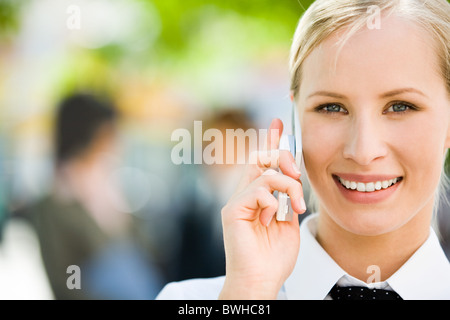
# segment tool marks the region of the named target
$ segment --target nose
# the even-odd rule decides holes
[[[387,154],[387,146],[383,138],[383,131],[381,126],[374,118],[367,115],[364,117],[354,118],[349,121],[349,128],[343,152],[344,159],[352,160],[362,166],[366,166],[378,159],[385,157]]]

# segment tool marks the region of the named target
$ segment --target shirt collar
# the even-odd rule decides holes
[[[297,299],[301,300],[306,299],[325,299],[331,289],[342,276],[345,275],[345,271],[339,267],[337,263],[332,259],[320,245],[315,238],[315,219],[317,215],[316,213],[305,218],[302,222],[300,228],[300,235],[301,237],[299,253],[296,264],[292,273],[285,283],[285,292],[288,299]]]
[[[351,278],[328,254],[315,239],[317,214],[312,214],[304,219],[300,227],[301,242],[296,265],[292,273],[285,283],[284,288],[287,299],[325,299],[333,286],[343,277]],[[390,287],[394,290],[404,299],[450,299],[450,264],[443,251],[434,230],[430,227],[430,234],[427,240],[399,270],[386,281]]]
[[[397,272],[390,277],[387,281],[392,288],[405,300],[445,299],[450,299],[450,264],[440,244],[437,236],[432,228],[430,228],[430,234],[428,238],[424,243]]]

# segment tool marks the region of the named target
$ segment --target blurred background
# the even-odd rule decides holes
[[[288,55],[292,37],[299,18],[312,1],[308,0],[231,0],[227,1],[179,0],[0,0],[0,299],[153,299],[166,282],[196,277],[218,276],[224,274],[224,258],[219,211],[234,189],[243,166],[175,164],[171,161],[171,150],[177,142],[170,141],[174,129],[183,128],[193,132],[194,120],[203,120],[203,129],[267,128],[273,116],[288,121],[290,114]],[[66,268],[70,265],[80,266],[82,290],[68,289],[69,283],[76,286],[77,277]],[[450,222],[444,221],[442,231],[450,234]],[[72,105],[85,105],[84,112]],[[91,121],[93,113],[98,122]]]
[[[203,129],[218,128],[225,134],[226,128],[266,128],[273,117],[288,118],[290,114],[288,56],[292,36],[299,17],[311,1],[274,1],[132,0],[0,0],[0,222],[1,227],[0,263],[0,298],[62,299],[83,298],[152,298],[166,282],[195,277],[218,276],[224,274],[224,258],[219,211],[234,189],[242,166],[212,165],[175,165],[171,160],[171,150],[177,142],[171,141],[171,134],[177,127],[193,131],[193,120],[203,120]],[[61,166],[57,154],[61,144],[84,144],[55,136],[64,134],[58,129],[59,111],[64,100],[84,94],[85,105],[114,107],[117,116],[109,123],[114,123],[114,147],[108,146],[94,133],[85,137],[83,152],[76,153]],[[119,236],[110,220],[117,221],[116,225],[131,223],[141,236],[132,243],[141,243],[148,256],[145,263],[129,256],[136,248],[128,250],[117,244]],[[67,116],[74,134],[93,131],[95,125],[81,112]],[[68,265],[80,266],[82,290],[67,290]],[[142,276],[128,279],[128,286],[116,279],[133,273]],[[151,285],[143,286],[138,279],[146,279]],[[99,274],[103,274],[103,280],[91,283]],[[99,208],[99,202],[108,204],[109,208]],[[136,261],[125,265],[117,261]],[[112,291],[124,293],[111,295]]]

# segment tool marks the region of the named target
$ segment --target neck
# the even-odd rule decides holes
[[[129,215],[123,214],[120,210],[126,210],[129,206],[120,191],[119,183],[112,177],[113,167],[103,162],[101,158],[88,157],[78,159],[66,164],[59,170],[56,181],[56,188],[55,192],[57,197],[62,200],[71,201],[75,200],[81,204],[102,230],[108,234],[114,235],[126,232],[129,225],[130,219]]]
[[[90,195],[91,193],[93,178],[97,172],[96,171],[96,163],[92,157],[80,157],[80,158],[72,160],[58,168],[56,176],[56,186],[55,191],[58,197],[71,200],[76,199],[83,203],[83,199]]]
[[[384,281],[396,272],[413,254],[425,241],[428,237],[433,207],[431,203],[418,212],[415,216],[402,226],[393,231],[374,236],[367,236],[355,234],[344,229],[335,222],[328,214],[325,210],[320,210],[317,233],[317,239],[326,252],[330,255],[337,264],[350,275],[364,282],[375,282]]]

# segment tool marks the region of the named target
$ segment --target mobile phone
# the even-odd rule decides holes
[[[302,159],[302,142],[301,129],[297,109],[294,103],[292,105],[292,120],[291,118],[292,133],[288,135],[283,135],[280,139],[279,150],[289,150],[294,157],[297,167],[301,169]],[[291,221],[293,217],[293,211],[290,199],[287,193],[282,192],[278,192],[278,196],[277,196],[279,205],[277,210],[276,217],[277,221]]]

